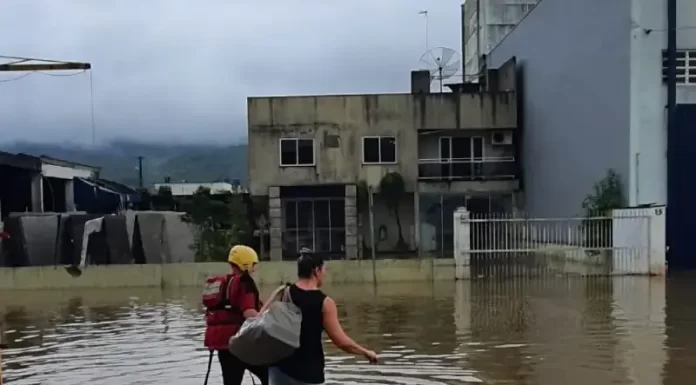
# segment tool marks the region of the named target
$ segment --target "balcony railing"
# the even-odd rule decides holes
[[[506,157],[502,158],[484,158],[476,160],[472,159],[419,159],[419,179],[424,180],[474,181],[477,180],[498,180],[513,179],[517,178],[517,165],[514,157]]]

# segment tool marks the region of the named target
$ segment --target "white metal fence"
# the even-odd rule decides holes
[[[457,260],[459,275],[484,276],[528,274],[550,272],[595,275],[665,274],[664,207],[647,208],[614,210],[610,215],[593,215],[585,217],[551,218],[537,218],[511,213],[500,213],[472,214],[462,207],[454,213],[454,253]]]

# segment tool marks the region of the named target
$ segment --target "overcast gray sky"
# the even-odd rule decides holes
[[[191,142],[230,142],[243,140],[246,130],[246,97],[257,95],[399,92],[409,90],[409,71],[417,67],[419,58],[425,51],[425,21],[419,10],[428,10],[430,48],[444,46],[460,50],[460,0],[264,0],[1,0],[0,8],[0,55],[92,62],[97,141],[121,138]],[[66,141],[91,143],[90,80],[88,74],[66,77],[33,74],[17,81],[1,82],[18,77],[22,73],[0,73],[0,141]]]

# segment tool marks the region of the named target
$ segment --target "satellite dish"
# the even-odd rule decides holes
[[[419,67],[420,69],[429,71],[431,80],[439,80],[440,93],[443,93],[443,80],[452,77],[459,71],[460,63],[459,55],[456,50],[444,47],[439,47],[426,51],[421,57],[419,61]]]

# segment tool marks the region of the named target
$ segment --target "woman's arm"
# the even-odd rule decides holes
[[[257,303],[256,302],[257,299],[255,293],[244,293],[241,299],[240,304],[240,308],[245,319],[250,318],[257,317],[259,314],[256,307]]]
[[[348,336],[342,328],[339,321],[336,303],[332,298],[326,297],[323,302],[323,326],[333,344],[345,352],[364,356],[372,362],[376,362],[377,358],[375,353],[358,344]]]

